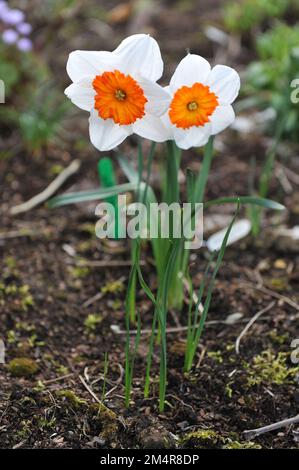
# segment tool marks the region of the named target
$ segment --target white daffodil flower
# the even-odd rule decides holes
[[[76,106],[90,112],[89,128],[91,142],[98,150],[105,151],[113,149],[133,133],[156,142],[163,142],[169,138],[169,134],[161,122],[160,117],[167,111],[170,101],[170,94],[155,82],[163,75],[163,63],[159,47],[156,41],[148,35],[138,34],[126,38],[113,52],[101,51],[75,51],[70,54],[67,65],[67,72],[73,83],[64,92]]]
[[[232,68],[222,65],[218,65],[211,69],[209,62],[199,55],[189,54],[179,63],[167,89],[172,97],[169,109],[162,118],[162,122],[169,130],[178,147],[186,149],[205,145],[211,135],[217,134],[233,123],[235,116],[234,111],[231,105],[238,95],[240,87],[240,79],[238,73]]]

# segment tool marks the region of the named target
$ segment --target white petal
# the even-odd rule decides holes
[[[86,77],[78,82],[70,85],[65,91],[66,96],[77,106],[82,109],[87,111],[91,111],[94,106],[94,101],[95,91],[92,86],[93,77]]]
[[[155,142],[165,142],[171,138],[171,134],[167,128],[162,123],[161,119],[147,113],[142,119],[138,119],[133,125],[133,131],[138,135],[144,138],[151,140]]]
[[[67,65],[67,72],[69,76],[73,82],[77,82],[83,78],[87,76],[94,76],[101,74],[106,71],[110,71],[116,69],[120,67],[119,63],[120,63],[119,59],[113,53],[104,51],[82,51],[78,50],[71,53],[68,60]]]
[[[95,110],[92,110],[91,115],[89,121],[89,126],[90,138],[92,143],[98,150],[102,151],[106,151],[111,150],[117,146],[127,138],[132,132],[131,126],[121,126],[117,124],[111,119],[104,120],[100,118]]]
[[[162,123],[169,131],[172,135],[172,139],[173,137],[173,127],[175,127],[170,120],[168,110],[161,118]]]
[[[229,67],[222,65],[216,65],[212,70],[208,78],[207,83],[210,87],[212,91],[216,94],[219,99],[220,105],[229,105],[235,100],[238,95],[240,88],[240,78],[237,72],[233,69]]]
[[[116,55],[120,57],[125,67],[126,73],[131,74],[139,74],[148,79],[156,82],[162,75],[163,71],[163,63],[160,50],[157,42],[148,35],[142,34],[136,34],[125,39],[112,54]]]
[[[194,126],[188,129],[180,129],[175,126],[173,128],[174,139],[178,147],[182,149],[188,149],[192,147],[198,147],[203,146],[207,143],[209,138],[211,134],[211,126],[209,123],[202,127]]]
[[[178,65],[174,74],[170,82],[170,89],[174,92],[182,86],[191,86],[197,82],[205,84],[208,77],[211,71],[211,68],[209,62],[201,56],[193,54],[188,54]]]
[[[218,134],[233,123],[235,119],[235,114],[233,109],[231,105],[227,105],[229,106],[218,106],[210,118],[210,120],[212,128],[212,135]]]
[[[170,94],[163,88],[159,85],[149,80],[139,77],[138,79],[138,83],[143,90],[145,95],[148,100],[145,106],[146,112],[152,114],[159,117],[166,112],[170,104],[171,98]]]

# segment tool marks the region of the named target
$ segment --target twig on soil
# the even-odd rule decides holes
[[[249,322],[242,331],[238,337],[235,343],[235,348],[236,354],[239,354],[240,344],[242,338],[243,338],[250,328],[254,323],[254,322],[258,320],[261,315],[262,315],[273,308],[276,303],[276,301],[274,301],[269,304],[269,305],[258,312],[253,316]]]
[[[172,398],[179,402],[180,403],[185,407],[190,408],[193,412],[194,410],[194,408],[190,405],[186,403],[181,399],[175,395],[173,394],[168,394],[167,396]]]
[[[55,178],[46,189],[29,200],[19,205],[13,207],[9,210],[10,215],[16,215],[30,210],[49,199],[64,183],[71,176],[78,171],[81,165],[81,160],[76,159]]]
[[[43,384],[47,385],[50,384],[60,381],[62,381],[74,375],[74,373],[68,373],[70,374],[63,375],[63,376],[52,379],[45,381],[43,381]]]
[[[105,398],[118,388],[118,385],[115,386],[106,392],[104,396]]]
[[[21,230],[16,230],[5,232],[0,233],[0,240],[10,239],[26,237],[32,236],[35,232],[33,230],[29,230],[19,229]]]
[[[244,437],[249,440],[258,436],[265,433],[284,427],[288,426],[292,424],[295,424],[299,422],[299,415],[297,415],[297,416],[277,422],[267,426],[251,430],[249,430],[243,431]]]
[[[229,325],[227,326],[238,324],[236,323],[241,323],[248,322],[249,318],[247,318],[236,321],[233,322],[235,323],[231,323],[225,320],[221,320],[217,321],[215,320],[207,321],[205,322],[205,326],[212,326],[221,324],[224,325]],[[166,333],[178,333],[189,330],[187,326],[183,326],[181,327],[171,327],[166,329]],[[125,335],[127,334],[126,330],[122,330],[118,325],[111,325],[110,328],[113,332],[114,333],[118,335]],[[141,335],[145,335],[153,333],[151,329],[142,329],[140,332]],[[136,330],[130,330],[130,334],[135,335],[139,332]],[[156,332],[154,333],[158,333],[158,329],[154,331]],[[200,325],[198,324],[195,326],[197,327]]]
[[[26,440],[23,440],[12,447],[13,450],[21,448],[27,441],[29,439],[24,439]]]
[[[99,292],[99,293],[86,300],[82,305],[82,308],[86,308],[92,304],[99,300],[101,300],[104,295],[104,293],[103,292]]]
[[[107,268],[105,267],[111,268],[128,267],[132,266],[132,261],[130,260],[117,260],[97,261],[92,261],[81,259],[75,263],[79,266],[93,267],[100,268]],[[141,260],[140,263],[141,267],[146,265],[145,261]]]
[[[102,299],[106,294],[106,292],[100,292],[85,301],[82,305],[82,308],[85,308],[89,306],[97,301]],[[116,282],[123,283],[126,279],[123,275],[121,278],[116,281]]]
[[[299,311],[299,305],[291,299],[283,295],[277,293],[267,288],[261,286],[255,285],[245,282],[240,282],[239,285],[240,286],[246,287],[257,290],[263,293],[271,296],[286,303],[292,307],[296,310]]]
[[[202,347],[202,350],[198,361],[196,365],[196,368],[199,368],[205,356],[206,352],[207,349],[204,347]]]
[[[95,394],[85,381],[83,377],[80,375],[79,374],[79,378],[82,383],[86,389],[90,394],[96,401],[97,402],[100,404],[102,404],[102,402]]]

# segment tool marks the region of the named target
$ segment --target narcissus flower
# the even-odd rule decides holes
[[[235,120],[235,115],[231,105],[236,98],[240,88],[240,79],[238,73],[232,68],[222,65],[217,65],[211,70],[210,64],[200,56],[189,53],[179,64],[171,80],[170,85],[167,89],[172,97],[169,109],[162,119],[163,124],[168,128],[172,138],[180,148],[185,149],[195,146],[202,146],[206,144],[210,136],[219,133],[231,124]]]
[[[160,86],[156,82],[161,76],[163,72],[163,64],[159,47],[156,41],[148,35],[140,34],[128,37],[113,52],[77,51],[71,53],[67,65],[67,72],[73,82],[64,92],[76,106],[90,112],[90,138],[93,145],[101,151],[111,150],[118,145],[131,134],[135,133],[145,138],[158,142],[167,141],[168,133],[161,123],[160,117],[167,111],[170,101],[170,95]]]

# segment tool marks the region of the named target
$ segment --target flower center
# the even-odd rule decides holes
[[[126,94],[123,90],[117,89],[115,92],[115,96],[118,100],[122,101],[125,100],[126,96]]]
[[[197,102],[193,101],[189,103],[188,104],[187,106],[189,111],[194,111],[198,109],[198,105]]]
[[[135,80],[130,75],[126,75],[116,69],[114,72],[105,72],[101,75],[97,75],[93,81],[93,87],[96,93],[94,106],[101,118],[105,120],[108,119],[113,119],[116,124],[125,125],[129,125],[145,115],[145,105],[148,101],[144,94],[143,90]]]
[[[170,105],[169,116],[171,121],[176,127],[186,129],[194,126],[201,127],[210,121],[210,116],[212,115],[219,104],[217,96],[211,91],[209,87],[199,83],[195,83],[192,87],[183,86],[177,90]]]

